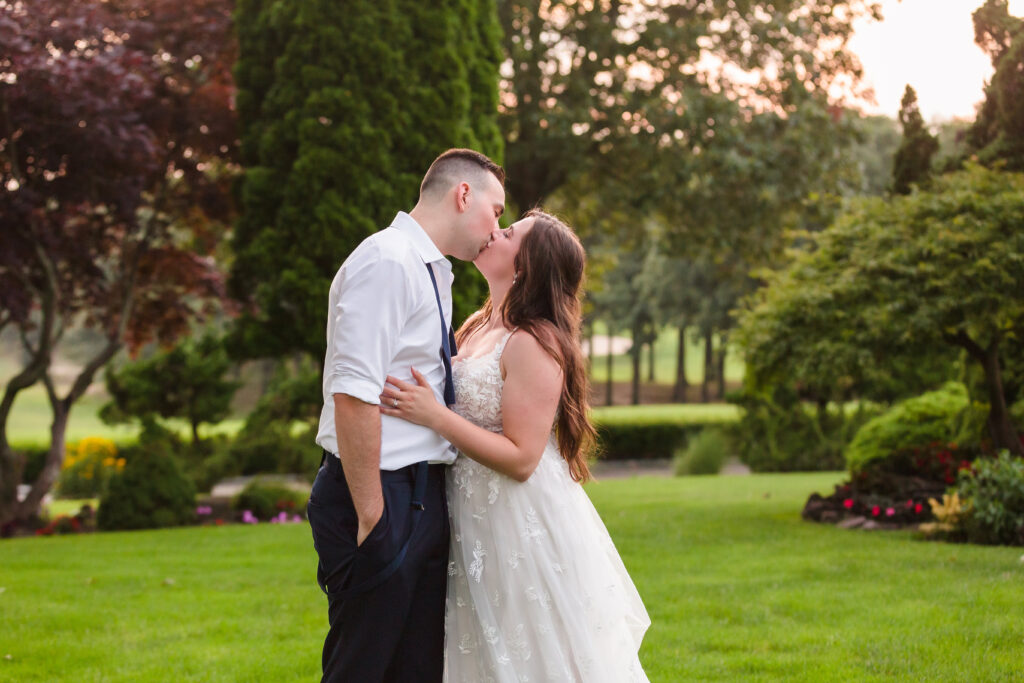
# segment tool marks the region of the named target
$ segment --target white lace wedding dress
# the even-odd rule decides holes
[[[445,681],[452,683],[512,683],[558,681],[589,683],[647,681],[636,653],[651,621],[602,521],[581,486],[573,480],[552,436],[532,477],[521,483],[487,468],[460,454],[447,475],[447,492],[451,522],[451,545],[445,622],[446,632]],[[500,356],[510,336],[508,332],[488,356],[455,360],[456,412],[478,425],[497,433],[502,430]]]

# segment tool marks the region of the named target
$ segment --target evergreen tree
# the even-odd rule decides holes
[[[992,80],[986,87],[986,96],[973,125],[967,132],[967,145],[970,154],[976,155],[981,162],[988,164],[1001,161],[1009,170],[1024,170],[1024,20],[1010,15],[1007,0],[989,0],[973,14],[976,43],[989,55],[995,70]]]
[[[278,357],[302,351],[322,360],[325,341],[322,327],[330,281],[343,260],[361,240],[389,224],[396,211],[410,209],[417,199],[419,182],[433,158],[450,146],[472,147],[500,161],[503,146],[496,120],[498,66],[500,59],[499,28],[493,3],[482,0],[452,0],[426,5],[408,0],[298,1],[240,0],[236,15],[240,53],[236,72],[244,177],[239,188],[242,216],[235,228],[231,293],[251,306],[241,318],[232,339],[233,350],[242,357]],[[456,263],[456,323],[483,299],[483,284],[474,270]]]
[[[912,184],[922,184],[930,176],[932,156],[938,151],[939,146],[938,139],[928,131],[918,107],[916,92],[907,84],[898,117],[903,130],[903,138],[894,160],[893,169],[893,191],[898,194],[910,194]]]

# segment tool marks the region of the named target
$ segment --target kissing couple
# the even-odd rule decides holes
[[[596,434],[588,415],[586,366],[579,340],[585,253],[575,233],[559,219],[535,209],[505,229],[498,227],[505,201],[503,169],[478,151],[454,148],[440,155],[425,172],[416,206],[362,242],[342,264],[330,287],[322,409],[317,440],[324,453],[309,499],[308,514],[318,559],[317,580],[327,597],[329,628],[322,653],[323,681],[366,683],[573,681],[619,683],[646,681],[637,653],[650,619],[605,527],[581,485],[589,477],[587,454]],[[473,262],[489,284],[489,298],[454,334],[452,330],[452,269],[445,256]]]

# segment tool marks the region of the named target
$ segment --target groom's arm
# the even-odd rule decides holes
[[[381,429],[378,397],[394,355],[398,336],[409,314],[410,302],[409,284],[402,264],[380,252],[378,247],[370,246],[346,263],[345,274],[333,313],[334,325],[333,346],[325,372],[330,374],[329,390],[333,396],[338,452],[359,522],[357,541],[360,545],[379,520],[383,512],[383,500],[380,481]]]
[[[378,405],[370,404],[346,394],[334,394],[334,411],[339,455],[347,483],[359,521],[357,544],[361,545],[383,514],[383,501],[379,470],[380,465],[381,425]]]

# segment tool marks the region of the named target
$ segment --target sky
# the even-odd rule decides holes
[[[975,105],[983,99],[983,88],[993,71],[988,56],[975,44],[971,15],[985,0],[881,0],[884,20],[880,22],[860,20],[849,45],[862,61],[866,82],[874,88],[877,104],[864,106],[865,111],[896,117],[905,86],[909,83],[917,92],[920,109],[926,121],[947,120],[956,117],[974,119]],[[1024,16],[1024,0],[1009,0],[1010,14]]]

